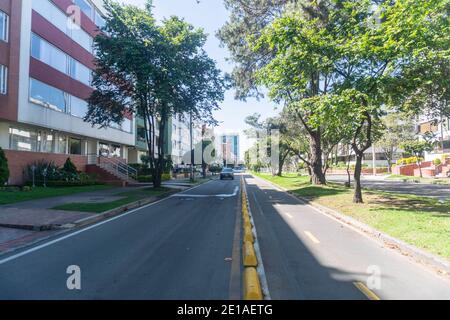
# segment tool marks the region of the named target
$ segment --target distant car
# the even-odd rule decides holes
[[[229,168],[223,168],[223,169],[220,174],[220,180],[227,179],[225,178],[229,178],[233,180],[234,180],[234,173],[233,169]]]

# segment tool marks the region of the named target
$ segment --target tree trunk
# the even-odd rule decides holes
[[[311,178],[312,184],[317,185],[325,185],[326,181],[325,176],[323,172],[322,153],[321,140],[320,133],[316,132],[316,133],[310,135],[310,141],[311,157],[310,161],[311,173]]]
[[[286,154],[281,155],[278,166],[278,169],[277,176],[282,176],[282,171],[286,158],[288,154],[288,152],[284,153]]]
[[[363,153],[361,152],[356,154],[356,161],[354,175],[354,179],[355,189],[353,201],[355,203],[363,203],[362,191],[361,182],[361,173],[362,165]]]
[[[421,162],[416,163],[418,164],[419,168],[420,178],[424,177],[423,176],[421,166]]]

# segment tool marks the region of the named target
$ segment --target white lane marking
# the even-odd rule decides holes
[[[285,215],[291,219],[293,219],[293,216],[290,214],[286,212],[285,211]]]
[[[311,241],[317,244],[320,244],[320,242],[312,233],[308,231],[304,231],[304,232],[308,237]]]
[[[0,265],[16,259],[23,256],[28,254],[39,250],[62,241],[69,238],[73,237],[77,235],[105,224],[124,217],[137,212],[146,208],[157,204],[167,200],[172,197],[168,197],[149,204],[122,214],[118,216],[102,221],[98,223],[85,228],[78,231],[73,232],[67,235],[48,242],[42,244],[19,253],[8,257],[4,259],[0,260]],[[213,181],[213,179],[203,184],[190,188],[188,191],[195,189],[208,183]]]
[[[239,190],[239,186],[236,186],[233,193],[229,194],[224,194],[206,195],[189,194],[181,193],[172,195],[171,197],[177,197],[196,198],[200,198],[215,197],[224,198],[233,197],[237,195]]]

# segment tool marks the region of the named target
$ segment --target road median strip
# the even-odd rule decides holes
[[[241,183],[242,188],[241,188],[243,224],[244,233],[243,240],[243,255],[244,275],[243,279],[244,283],[243,285],[244,297],[245,300],[263,300],[264,296],[261,284],[260,274],[258,272],[257,268],[260,263],[257,256],[255,248],[255,237],[253,233],[252,226],[251,213],[249,207],[244,178],[242,178]]]

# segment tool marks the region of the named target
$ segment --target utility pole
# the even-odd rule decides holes
[[[195,180],[194,173],[194,159],[193,140],[193,123],[192,110],[190,113],[190,141],[191,159],[190,177],[190,181],[193,182]]]
[[[373,175],[376,176],[376,159],[375,144],[372,144],[372,161],[373,171]]]
[[[202,172],[203,178],[206,178],[206,165],[204,159],[204,148],[205,150],[204,141],[204,137],[206,130],[206,126],[204,123],[202,126],[202,136],[201,143],[202,161]]]

